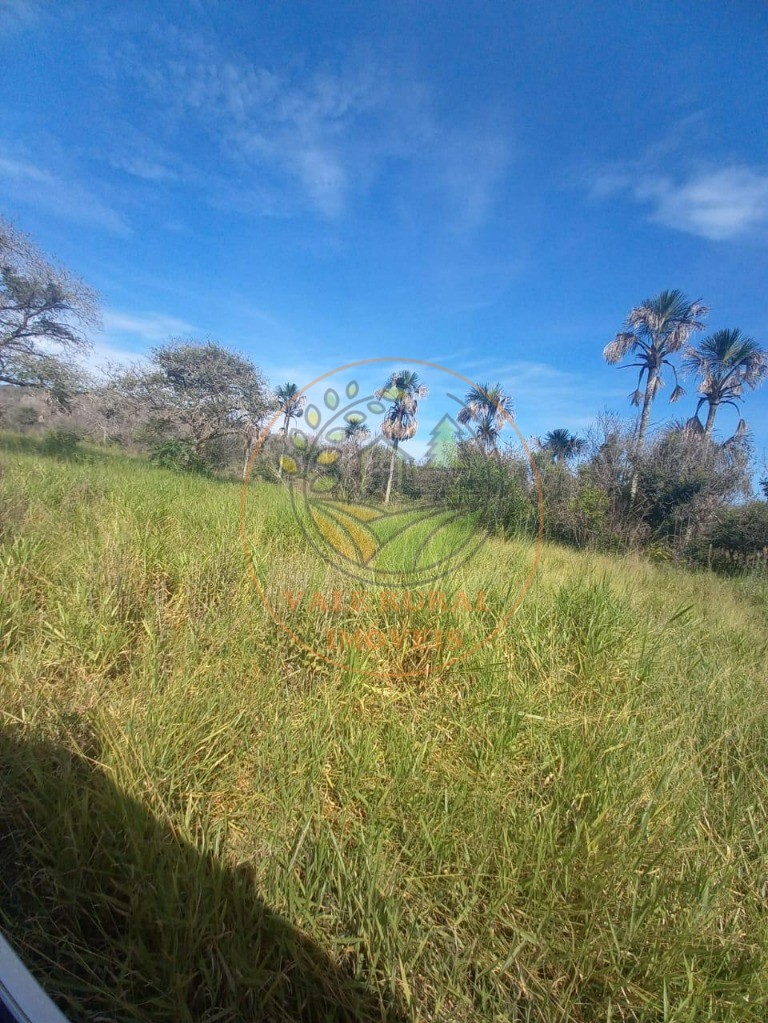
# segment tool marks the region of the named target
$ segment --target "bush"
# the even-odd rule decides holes
[[[155,444],[151,449],[150,456],[150,461],[157,466],[177,471],[197,473],[203,475],[211,475],[210,468],[205,459],[196,452],[191,441],[183,438],[176,438]]]
[[[693,562],[706,563],[711,568],[729,573],[752,568],[765,568],[768,564],[768,503],[755,501],[742,506],[720,510],[686,552]]]
[[[532,497],[527,475],[529,470],[526,462],[509,454],[489,456],[467,445],[459,448],[456,467],[450,470],[451,485],[447,495],[449,505],[459,510],[479,513],[478,524],[494,533],[516,534],[535,531],[538,524],[538,510]]]
[[[76,431],[69,429],[57,429],[48,432],[43,439],[41,449],[44,454],[67,459],[80,459],[84,454],[80,447],[81,435]]]
[[[132,432],[132,438],[135,443],[147,446],[150,450],[168,441],[174,428],[173,421],[168,417],[150,415],[145,422],[138,425]]]
[[[20,405],[15,411],[14,419],[16,424],[20,427],[36,426],[40,420],[40,416],[37,410],[33,407],[29,405]]]

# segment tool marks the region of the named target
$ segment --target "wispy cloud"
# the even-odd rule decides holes
[[[131,232],[127,221],[93,192],[75,181],[66,179],[35,163],[0,152],[0,185],[6,196],[16,203],[40,209],[70,221],[97,226],[115,234],[125,236]]]
[[[151,342],[164,341],[171,337],[187,336],[199,333],[199,328],[182,319],[157,313],[136,314],[112,310],[104,312],[103,320],[105,331],[109,336],[118,335],[124,338],[133,338],[143,342]]]
[[[181,163],[167,147],[151,139],[147,134],[126,120],[121,119],[110,123],[110,143],[99,151],[97,155],[115,169],[136,178],[150,182],[174,182],[190,176],[190,169]]]
[[[40,0],[1,0],[0,5],[0,34],[13,32],[21,29],[25,29],[41,15],[42,7]]]
[[[120,160],[111,161],[114,167],[141,179],[151,181],[169,181],[178,179],[179,174],[167,166],[139,156],[130,156]]]
[[[91,350],[80,358],[81,364],[91,372],[100,375],[110,368],[130,365],[145,360],[151,345],[177,337],[186,337],[201,333],[198,328],[183,319],[159,313],[137,313],[108,309],[102,316],[103,328],[100,336],[94,340]]]
[[[486,358],[465,363],[465,373],[479,384],[501,382],[513,398],[515,419],[521,431],[527,435],[538,435],[554,428],[584,429],[593,422],[597,413],[607,404],[624,404],[626,388],[607,384],[602,372],[593,374],[563,370],[549,363],[530,360],[505,361],[500,359]]]
[[[716,241],[746,238],[768,221],[768,173],[762,173],[747,167],[733,166],[714,171],[701,173],[679,183],[664,179],[642,183],[635,187],[635,195],[639,202],[651,202],[653,219],[667,226]]]
[[[113,368],[125,367],[140,363],[145,359],[144,353],[133,351],[105,341],[99,341],[94,343],[90,351],[79,358],[79,362],[90,372],[100,376]]]
[[[648,209],[650,220],[676,230],[714,241],[751,240],[768,224],[768,171],[741,165],[731,165],[716,169],[706,168],[694,170],[681,177],[642,169],[609,171],[598,175],[592,182],[591,191],[597,199],[622,194]]]
[[[272,215],[289,215],[307,210],[330,221],[342,216],[384,176],[394,173],[417,192],[429,189],[450,211],[449,218],[461,230],[475,230],[489,218],[510,160],[510,146],[500,119],[491,124],[477,120],[461,126],[440,116],[433,96],[414,73],[378,60],[369,53],[311,66],[298,58],[270,68],[254,66],[231,50],[223,51],[205,37],[166,26],[156,31],[152,52],[127,42],[116,60],[105,61],[104,73],[122,87],[127,76],[143,91],[147,112],[147,134],[154,119],[155,134],[187,164],[186,179],[195,178],[213,205]],[[172,174],[178,169],[147,150],[120,157],[123,167],[147,179]],[[194,137],[208,140],[190,153],[185,140]]]
[[[509,142],[489,129],[485,131],[466,132],[461,130],[452,138],[439,159],[437,171],[439,180],[445,191],[446,198],[455,211],[454,227],[461,232],[471,232],[483,225],[491,213],[510,162]]]

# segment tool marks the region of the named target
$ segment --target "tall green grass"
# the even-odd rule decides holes
[[[276,626],[249,576],[239,535],[239,486],[180,475],[116,457],[71,463],[17,450],[0,451],[0,643],[0,924],[72,1020],[309,1020],[762,1021],[768,1016],[768,743],[766,595],[763,587],[646,563],[545,547],[534,582],[519,610],[486,638],[531,568],[533,545],[492,539],[443,589],[488,592],[488,612],[452,610],[442,616],[480,645],[460,662],[430,644],[344,651],[333,665],[321,656],[328,628],[341,618],[351,628],[430,627],[430,612],[368,605],[339,615],[316,607],[301,620],[307,650]],[[312,554],[282,489],[263,483],[249,488],[246,540],[273,596],[285,588],[332,591],[339,575]]]

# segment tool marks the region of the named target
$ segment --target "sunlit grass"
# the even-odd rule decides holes
[[[292,618],[281,592],[364,590],[311,551],[284,489],[261,482],[250,487],[246,542],[281,615],[301,625],[307,650],[276,625],[249,575],[240,539],[240,487],[166,472],[115,456],[78,465],[0,449],[1,591],[0,908],[1,925],[73,1020],[198,1020],[383,1019],[388,1004],[412,1020],[762,1021],[768,1007],[768,816],[765,585],[546,546],[532,586],[514,616],[502,613],[521,591],[535,552],[533,543],[490,539],[458,573],[428,587],[451,596],[485,594],[483,608],[411,606],[374,599],[337,611],[321,602]],[[460,662],[429,638],[376,648],[349,647],[326,661],[328,628],[428,631],[438,620],[478,646]]]

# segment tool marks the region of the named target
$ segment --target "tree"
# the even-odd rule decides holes
[[[49,262],[31,240],[5,219],[0,218],[0,383],[45,390],[51,400],[67,409],[72,396],[82,386],[81,373],[72,358],[85,354],[92,348],[84,329],[97,327],[100,321],[96,293],[79,278],[61,266]]]
[[[469,425],[472,429],[476,446],[487,454],[497,453],[499,435],[511,413],[513,407],[512,400],[504,391],[500,383],[473,387],[465,396],[464,404],[458,415],[459,424]]]
[[[214,341],[175,340],[152,349],[149,366],[139,365],[113,379],[113,386],[138,410],[171,422],[192,441],[195,454],[203,455],[207,444],[223,437],[237,435],[243,439],[247,461],[255,432],[269,409],[269,395],[261,371],[249,359],[228,350]]]
[[[420,383],[415,371],[401,370],[393,372],[385,387],[375,392],[377,398],[391,401],[392,403],[386,413],[381,428],[384,435],[391,443],[392,447],[384,504],[389,504],[396,459],[399,444],[415,435],[418,425],[416,416],[418,407],[418,401],[426,397],[428,392],[426,386]]]
[[[360,414],[350,414],[344,426],[344,433],[345,441],[349,442],[355,447],[370,437],[370,430],[364,425],[364,416]]]
[[[699,411],[704,404],[709,408],[702,435],[711,437],[717,412],[721,405],[729,405],[738,411],[745,387],[755,389],[768,377],[768,353],[753,338],[745,336],[739,329],[721,329],[703,339],[698,346],[686,349],[685,369],[696,374],[701,380],[698,388],[700,395],[694,418],[698,421]],[[746,429],[746,422],[740,416],[736,435],[742,435]]]
[[[302,418],[307,396],[298,394],[299,388],[295,383],[286,383],[277,387],[275,397],[283,417],[283,426],[282,431],[283,439],[282,450],[279,462],[278,475],[282,477],[283,459],[285,455],[290,424],[292,420]]]
[[[349,413],[343,425],[343,439],[339,448],[338,470],[345,496],[349,499],[355,499],[365,495],[366,480],[373,456],[373,448],[364,446],[371,434],[369,429],[365,424],[365,416],[360,413]]]
[[[103,445],[116,440],[124,442],[131,436],[131,432],[137,425],[122,395],[113,385],[108,382],[96,384],[78,400],[73,410],[73,418],[81,423],[89,435],[96,435]]]
[[[732,572],[747,568],[768,565],[768,506],[765,502],[754,501],[738,506],[721,509],[705,525],[698,540],[690,552],[694,559],[718,570]]]
[[[663,369],[669,366],[675,377],[675,386],[670,397],[671,403],[676,401],[685,393],[677,378],[677,372],[669,357],[684,346],[693,332],[703,329],[703,317],[710,311],[698,300],[691,303],[680,290],[663,291],[654,298],[649,298],[630,311],[625,325],[627,329],[618,333],[603,351],[604,358],[611,364],[618,363],[631,353],[636,361],[627,365],[639,368],[637,387],[630,397],[634,406],[642,406],[636,434],[636,450],[641,451],[647,430],[652,402],[663,383]],[[631,500],[636,496],[637,476],[633,473],[631,484]]]
[[[656,437],[638,459],[637,466],[639,485],[634,510],[649,528],[651,539],[670,541],[683,550],[715,512],[734,501],[748,496],[751,490],[749,445],[743,439],[726,446],[705,443],[678,426],[672,426]]]
[[[542,450],[547,452],[554,463],[567,462],[574,458],[584,449],[585,441],[572,434],[566,429],[557,429],[547,433],[543,441],[539,442]]]
[[[627,330],[620,332],[605,348],[603,353],[606,360],[614,365],[631,353],[637,360],[627,365],[639,368],[638,385],[630,397],[633,405],[642,407],[637,430],[638,447],[641,447],[647,431],[651,405],[663,382],[663,370],[665,366],[671,368],[675,376],[676,385],[669,400],[675,402],[685,393],[677,379],[676,370],[669,356],[680,350],[694,331],[703,329],[702,317],[709,311],[699,300],[691,302],[678,290],[661,292],[657,297],[647,299],[640,305],[631,310],[626,322]],[[640,390],[645,379],[645,390]]]

